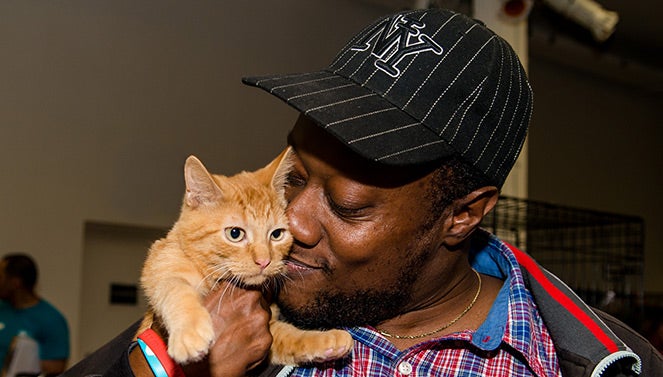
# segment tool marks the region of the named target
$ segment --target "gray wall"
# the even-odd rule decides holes
[[[663,178],[663,130],[661,126],[663,111],[663,74],[660,69],[641,65],[636,62],[604,56],[593,51],[580,49],[560,39],[553,45],[534,38],[531,42],[529,72],[535,95],[534,114],[529,134],[528,187],[530,198],[564,205],[642,217],[645,223],[645,292],[663,294],[663,279],[660,272],[663,267],[663,216],[663,201],[661,197]]]

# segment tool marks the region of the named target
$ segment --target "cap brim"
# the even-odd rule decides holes
[[[418,165],[433,162],[455,153],[453,149],[439,136],[426,126],[392,104],[379,95],[344,77],[325,70],[316,72],[299,74],[252,77],[242,78],[243,83],[260,88],[279,98],[311,119],[354,151],[367,159],[390,165]]]

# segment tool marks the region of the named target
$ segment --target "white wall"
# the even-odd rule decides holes
[[[558,54],[557,60],[534,52],[530,57],[530,76],[535,95],[534,115],[529,134],[529,198],[581,208],[642,217],[645,223],[644,266],[644,287],[646,293],[661,296],[663,292],[663,254],[660,249],[663,244],[663,216],[663,202],[660,197],[663,184],[663,173],[661,153],[663,149],[663,130],[660,126],[663,102],[663,91],[654,89],[657,80],[648,80],[651,87],[641,85],[639,80],[626,84],[626,80],[637,67],[614,65],[612,74],[599,76],[590,69],[568,68],[562,60],[583,61],[583,56]],[[607,65],[605,57],[594,56],[587,63],[586,67]],[[546,46],[547,51],[555,52],[555,46]]]
[[[246,75],[294,72],[323,68],[355,31],[384,12],[383,8],[359,1],[262,0],[258,1],[90,0],[32,1],[0,1],[0,198],[0,254],[20,250],[33,254],[41,267],[40,292],[62,310],[70,323],[74,362],[79,358],[80,298],[84,222],[88,220],[114,223],[166,227],[175,219],[183,190],[181,170],[186,155],[197,154],[213,170],[224,174],[258,167],[270,160],[285,144],[285,137],[296,114],[269,95],[239,82]]]

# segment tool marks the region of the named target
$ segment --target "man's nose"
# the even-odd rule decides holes
[[[321,234],[320,214],[321,200],[314,190],[304,188],[291,197],[286,212],[289,222],[289,229],[296,242],[303,245],[314,246],[320,240]]]

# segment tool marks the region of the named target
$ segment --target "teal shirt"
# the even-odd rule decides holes
[[[68,359],[70,352],[70,345],[68,324],[63,316],[54,306],[42,299],[34,306],[23,309],[16,309],[6,302],[0,299],[0,363],[4,362],[13,337],[23,331],[39,344],[40,360],[53,360]]]

